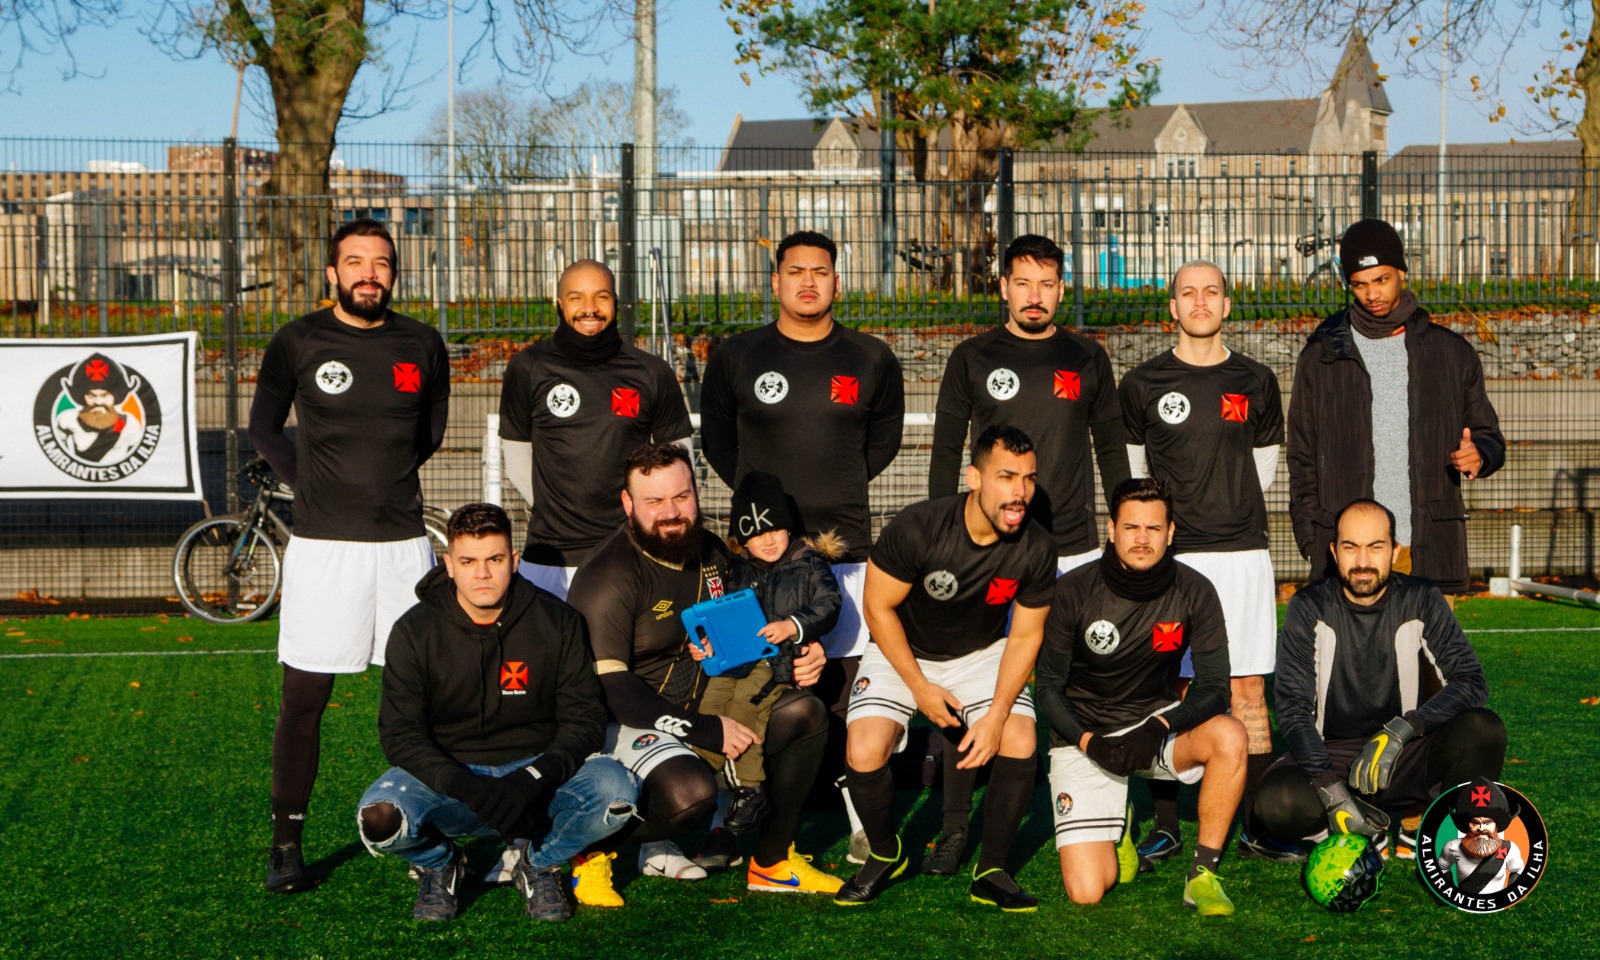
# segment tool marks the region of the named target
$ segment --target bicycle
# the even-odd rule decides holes
[[[258,458],[245,465],[237,475],[244,484],[257,486],[257,494],[243,512],[201,519],[179,537],[174,554],[172,573],[179,601],[190,613],[210,622],[221,624],[252,622],[268,615],[279,602],[283,580],[282,557],[291,535],[291,525],[283,515],[283,506],[293,502],[291,488],[277,481],[265,460]],[[436,507],[424,507],[423,522],[437,561],[446,548],[446,513]]]

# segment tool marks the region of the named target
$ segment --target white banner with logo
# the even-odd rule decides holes
[[[201,499],[194,384],[198,336],[196,332],[100,339],[0,339],[0,439],[0,498]]]

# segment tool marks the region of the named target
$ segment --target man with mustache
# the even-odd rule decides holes
[[[281,480],[293,487],[294,534],[285,554],[279,643],[284,685],[273,744],[271,785],[273,836],[266,888],[291,893],[314,886],[304,866],[300,840],[319,760],[320,723],[337,674],[362,673],[371,664],[381,664],[393,622],[416,602],[413,587],[435,560],[424,530],[418,469],[441,445],[448,415],[449,367],[444,342],[436,330],[388,308],[398,271],[395,245],[381,222],[359,218],[341,226],[330,240],[325,278],[337,297],[334,305],[293,320],[277,331],[264,354],[250,415],[250,438]],[[298,418],[297,436],[291,443],[283,427],[292,408]]]
[[[630,452],[649,441],[691,443],[692,426],[679,382],[666,362],[622,341],[617,328],[614,274],[596,260],[579,260],[566,267],[558,281],[556,299],[558,325],[553,335],[522,350],[507,364],[501,397],[499,427],[509,479],[531,506],[527,537],[519,572],[533,583],[565,598],[574,571],[624,519],[621,505],[622,463]]]
[[[1051,239],[1033,234],[1016,238],[1004,251],[1000,291],[1008,315],[1003,323],[958,344],[951,353],[940,384],[928,486],[930,498],[956,493],[962,449],[991,424],[1011,424],[1035,441],[1040,474],[1029,512],[1054,538],[1060,575],[1098,558],[1101,550],[1095,519],[1095,463],[1107,498],[1129,472],[1112,368],[1106,352],[1098,342],[1053,322],[1063,294],[1063,251]],[[976,771],[961,769],[949,750],[943,772],[944,823],[934,853],[922,866],[927,873],[954,874],[964,862]]]
[[[1140,867],[1133,841],[1132,807],[1127,802],[1128,778],[1136,775],[1153,782],[1200,782],[1198,841],[1184,891],[1184,903],[1203,916],[1230,916],[1235,910],[1216,873],[1244,784],[1246,733],[1240,721],[1227,715],[1229,652],[1223,611],[1210,581],[1192,568],[1175,562],[1169,548],[1176,532],[1166,483],[1149,477],[1120,483],[1112,498],[1108,548],[1097,562],[1076,569],[1057,581],[1037,673],[1036,694],[1051,735],[1050,777],[1060,869],[1067,894],[1075,903],[1097,904],[1114,885],[1134,880]],[[1180,665],[1193,653],[1193,679],[1184,695],[1179,690]]]
[[[1462,481],[1486,478],[1503,465],[1507,448],[1486,390],[1478,353],[1464,337],[1433,322],[1406,285],[1406,259],[1398,232],[1383,220],[1367,219],[1349,226],[1340,241],[1340,263],[1354,302],[1326,319],[1309,337],[1297,361],[1288,426],[1290,509],[1296,542],[1309,563],[1311,581],[1333,575],[1333,517],[1351,499],[1373,497],[1396,512],[1398,551],[1395,570],[1430,579],[1448,594],[1466,591],[1469,577]]]
[[[1339,513],[1333,550],[1337,576],[1305,587],[1291,599],[1279,638],[1276,698],[1280,730],[1288,748],[1261,780],[1251,828],[1285,846],[1319,839],[1329,832],[1361,833],[1387,844],[1391,811],[1428,804],[1443,788],[1481,777],[1497,781],[1504,762],[1507,730],[1498,715],[1484,708],[1488,690],[1479,660],[1439,589],[1428,581],[1394,572],[1394,516],[1373,500],[1357,500]],[[1401,833],[1398,854],[1413,857],[1417,838]]]
[[[568,601],[585,617],[611,721],[603,753],[624,764],[642,783],[639,808],[643,821],[617,838],[641,842],[640,871],[645,875],[695,881],[707,875],[671,841],[702,826],[717,806],[714,772],[690,747],[736,759],[758,739],[752,730],[731,718],[698,712],[706,678],[691,654],[680,614],[693,604],[725,594],[729,559],[721,540],[701,527],[695,478],[683,446],[656,443],[633,450],[623,465],[624,486],[620,498],[628,522],[595,550],[573,578]],[[747,888],[756,892],[833,894],[841,881],[815,869],[793,846],[801,804],[815,781],[827,737],[826,709],[818,698],[802,689],[785,690],[773,707],[763,742],[772,812],[757,836],[747,872]],[[820,644],[810,643],[794,661],[794,679],[801,688],[816,684],[824,658]]]
[[[896,829],[890,755],[905,747],[907,727],[918,712],[944,731],[966,728],[957,745],[961,767],[972,770],[993,762],[985,805],[985,828],[970,890],[971,899],[1010,912],[1036,911],[1038,901],[1020,888],[1007,871],[1009,853],[1032,793],[1037,738],[1033,704],[1025,688],[1041,642],[1049,593],[1055,579],[1055,551],[1049,534],[1028,516],[1037,476],[1037,459],[1030,437],[1012,426],[991,426],[976,439],[966,476],[968,493],[930,499],[904,508],[884,527],[868,561],[864,605],[872,642],[864,652],[849,702],[846,781],[870,849],[865,865],[835,896],[836,905],[855,906],[873,902],[907,867],[906,849]]]
[[[1479,777],[1462,787],[1458,794],[1453,819],[1462,836],[1447,842],[1440,848],[1436,861],[1438,869],[1447,872],[1454,867],[1454,880],[1458,890],[1475,896],[1497,893],[1515,885],[1526,866],[1523,850],[1503,835],[1517,815],[1503,789],[1490,779]]]
[[[1284,429],[1279,382],[1269,368],[1225,346],[1222,326],[1231,309],[1227,280],[1216,264],[1196,259],[1177,268],[1170,284],[1169,313],[1178,325],[1178,344],[1127,373],[1118,386],[1132,475],[1158,477],[1170,486],[1176,531],[1173,547],[1180,561],[1202,572],[1215,587],[1225,616],[1231,669],[1230,702],[1232,714],[1244,724],[1250,740],[1243,809],[1248,816],[1253,787],[1271,762],[1271,732],[1265,698],[1265,676],[1273,672],[1276,586],[1268,546],[1268,527],[1264,493],[1274,479]],[[1143,869],[1180,851],[1176,782],[1152,782],[1156,827],[1139,845]],[[1241,853],[1277,859],[1288,854],[1259,843],[1247,832],[1241,835]]]

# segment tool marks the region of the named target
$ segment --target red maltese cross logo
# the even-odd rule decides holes
[[[109,375],[109,367],[105,360],[95,359],[85,365],[84,371],[90,380],[96,382],[100,382],[106,380]]]
[[[848,376],[835,376],[831,378],[830,395],[832,402],[852,405],[858,403],[859,387],[857,378]]]
[[[1057,370],[1054,375],[1054,397],[1063,399],[1076,400],[1080,398],[1081,390],[1081,382],[1079,374],[1073,371]]]
[[[1486,807],[1490,805],[1491,801],[1491,795],[1489,789],[1485,787],[1475,787],[1470,798],[1475,807]]]
[[[394,385],[397,391],[403,392],[416,393],[420,391],[421,383],[421,374],[417,364],[398,362],[393,365]]]
[[[620,416],[634,418],[638,416],[640,408],[640,395],[637,390],[620,387],[613,390],[611,399],[613,414]]]
[[[986,603],[990,605],[998,605],[1011,602],[1015,597],[1018,587],[1018,580],[995,577],[990,582],[986,596]]]
[[[500,672],[500,684],[504,690],[517,691],[525,689],[528,678],[528,671],[524,661],[508,661],[502,664]]]
[[[1153,630],[1152,639],[1153,649],[1158,652],[1170,652],[1175,651],[1182,645],[1183,627],[1182,622],[1157,622]]]
[[[1221,415],[1224,420],[1243,423],[1248,421],[1248,413],[1249,399],[1247,395],[1239,394],[1223,394],[1221,402]]]

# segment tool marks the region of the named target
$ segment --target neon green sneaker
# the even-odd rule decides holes
[[[1116,854],[1118,866],[1118,883],[1123,884],[1133,882],[1139,871],[1139,859],[1135,843],[1133,812],[1131,804],[1127,807],[1124,832],[1116,847]]]
[[[1235,911],[1234,905],[1224,892],[1219,878],[1207,868],[1199,866],[1197,875],[1186,883],[1184,893],[1184,906],[1196,909],[1200,916],[1232,916]]]

